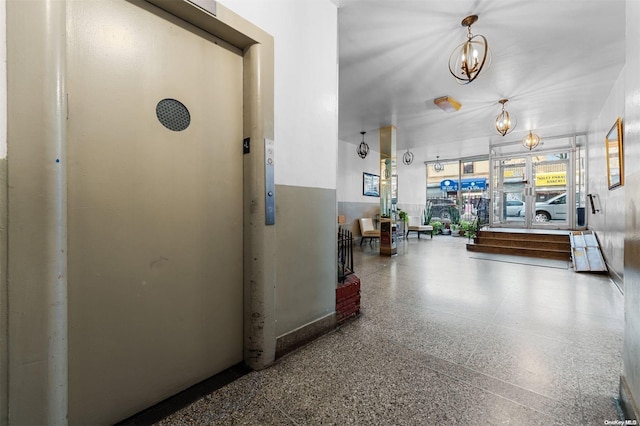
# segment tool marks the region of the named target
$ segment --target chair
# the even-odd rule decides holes
[[[418,240],[420,237],[420,233],[429,233],[432,239],[433,237],[433,226],[427,225],[423,225],[420,217],[416,216],[408,216],[408,224],[406,234],[407,239],[410,232],[416,232],[418,235]]]
[[[380,230],[376,230],[373,225],[373,222],[371,218],[359,218],[359,222],[361,233],[361,240],[360,245],[362,245],[363,241],[368,238],[370,243],[372,243],[374,239],[380,239]]]

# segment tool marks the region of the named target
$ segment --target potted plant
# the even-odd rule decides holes
[[[449,235],[451,234],[450,223],[446,223],[445,225],[444,223],[444,228],[442,230],[442,234],[445,235]]]
[[[459,236],[461,235],[460,230],[460,225],[456,223],[451,223],[450,226],[451,235],[454,236]]]
[[[468,239],[474,238],[476,237],[476,233],[472,222],[464,220],[460,222],[461,230],[465,237],[470,238]]]
[[[442,222],[438,221],[433,221],[428,224],[433,227],[433,233],[437,235],[438,234],[442,232],[444,226],[443,226]]]
[[[429,208],[430,209],[423,210],[422,219],[422,224],[426,225],[430,224],[432,216],[431,209]]]
[[[460,213],[457,205],[453,205],[449,206],[449,216],[451,223],[458,224],[460,219]]]
[[[405,231],[407,222],[408,222],[408,216],[407,212],[400,209],[399,210],[398,214],[401,224],[399,231],[400,235],[403,235]]]

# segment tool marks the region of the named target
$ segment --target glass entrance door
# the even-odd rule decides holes
[[[493,205],[492,214],[492,225],[507,225],[513,227],[523,227],[525,223],[526,214],[526,197],[528,181],[528,176],[527,171],[529,167],[527,157],[516,157],[514,158],[505,158],[494,160],[493,169],[492,194]]]
[[[574,215],[574,210],[568,208],[575,204],[569,200],[571,194],[568,190],[567,179],[569,169],[568,153],[560,151],[560,153],[531,157],[532,177],[532,193],[535,200],[531,210],[527,212],[533,225],[560,227],[565,228],[569,225],[568,219]]]
[[[569,229],[574,225],[575,209],[575,194],[567,189],[572,187],[571,178],[571,151],[566,151],[539,154],[530,154],[493,159],[492,168],[492,209],[491,226],[500,227]]]

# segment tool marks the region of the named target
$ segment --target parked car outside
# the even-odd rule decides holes
[[[456,218],[452,217],[452,213],[455,217],[457,210],[454,212],[456,206],[454,200],[448,199],[429,199],[428,202],[428,207],[430,215],[432,220],[436,220],[445,223],[449,223],[456,220]]]
[[[523,217],[524,215],[524,202],[520,200],[508,200],[505,202],[506,212],[506,216],[521,216],[521,212]]]
[[[547,222],[551,220],[566,220],[567,214],[566,193],[562,193],[549,199],[549,200],[541,202],[536,202],[534,221],[537,222]],[[520,217],[525,215],[524,209],[520,213]]]

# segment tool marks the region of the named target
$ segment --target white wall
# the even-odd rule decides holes
[[[6,214],[7,210],[6,166],[7,146],[7,101],[6,68],[7,59],[6,44],[6,0],[0,0],[0,203],[2,207],[0,211],[0,257],[0,293],[0,339],[0,383],[2,383],[0,390],[0,424],[8,424],[8,386],[4,385],[8,382],[8,351],[7,336],[8,328],[7,323],[8,317],[7,306],[7,284],[6,256],[7,238],[6,234],[7,222]]]
[[[329,0],[220,0],[221,4],[271,34],[275,41],[275,165],[275,182],[279,185],[303,186],[317,188],[336,189],[337,146],[338,122],[337,7]]]
[[[608,188],[605,152],[605,137],[618,117],[622,117],[624,129],[625,89],[625,69],[623,69],[603,107],[599,116],[593,123],[588,132],[588,192],[597,195],[600,201],[601,211],[595,215],[589,212],[588,224],[590,229],[596,231],[600,242],[602,251],[613,273],[617,275],[618,281],[622,278],[624,271],[624,256],[625,212],[625,196],[627,185],[610,190]]]
[[[380,200],[362,195],[362,173],[366,172],[380,175],[379,152],[372,149],[364,160],[357,155],[357,145],[340,140],[338,151],[338,175],[337,198],[338,202],[351,202],[372,203]],[[409,166],[402,164],[402,156],[405,151],[397,151],[398,163],[397,167],[398,181],[398,203],[401,209],[403,205],[419,205],[424,206],[426,202],[426,173],[424,164],[415,162]],[[365,134],[365,141],[371,146],[367,140]]]
[[[346,142],[340,142],[338,149],[338,169],[337,202],[359,202],[366,203],[379,202],[378,198],[363,195],[363,172],[379,175],[380,171],[379,152],[370,149],[369,153],[365,159],[360,158],[357,153],[357,146]]]
[[[426,203],[426,166],[422,163],[413,162],[411,166],[407,166],[402,163],[402,156],[406,151],[398,152],[398,201],[401,208],[404,204],[420,205],[424,206]]]
[[[6,158],[7,152],[7,108],[6,97],[7,93],[6,78],[6,0],[0,0],[0,159]]]
[[[638,308],[640,304],[640,219],[640,148],[640,77],[637,71],[640,66],[640,27],[638,23],[640,16],[640,2],[633,0],[626,0],[626,61],[624,131],[625,176],[627,221],[624,252],[625,253],[624,274],[625,302],[625,330],[623,356],[623,383],[622,402],[628,407],[633,404],[638,410],[640,406],[640,312]],[[635,416],[640,416],[636,411]]]
[[[337,277],[335,233],[326,231],[336,227],[336,187],[338,135],[338,82],[337,7],[329,0],[221,0],[220,4],[274,36],[274,123],[276,206],[276,242],[270,248],[276,256],[275,329],[279,342],[298,342],[321,329],[332,317],[335,307],[335,289]],[[301,240],[301,235],[314,235],[314,237]]]

